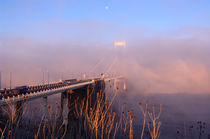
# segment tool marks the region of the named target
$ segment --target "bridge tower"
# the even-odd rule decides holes
[[[48,120],[48,116],[47,118],[48,113],[48,109],[47,106],[48,108],[47,96],[46,96],[42,98],[44,100],[42,102],[43,104],[42,108],[43,107],[42,109],[43,113],[43,123],[46,124],[47,124]]]
[[[126,79],[124,79],[123,84],[123,90],[127,91],[125,90],[127,90],[127,86]]]
[[[115,90],[116,90],[117,86],[117,79],[114,79],[113,85]]]
[[[68,92],[65,92],[61,93],[61,112],[63,123],[64,125],[68,125],[68,118],[69,109],[68,105],[69,107],[68,101],[69,103],[69,93]]]

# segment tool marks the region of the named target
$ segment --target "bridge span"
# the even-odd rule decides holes
[[[22,86],[22,90],[17,90],[21,87],[17,87],[16,89],[8,90],[3,90],[1,91],[0,102],[0,106],[7,105],[15,103],[26,100],[29,101],[33,100],[34,99],[41,98],[41,97],[45,98],[48,96],[53,95],[59,93],[67,92],[69,90],[73,90],[85,87],[90,85],[94,86],[96,82],[101,81],[105,81],[115,80],[123,78],[122,76],[117,76],[119,77],[105,77],[97,78],[82,80],[70,79],[72,80],[65,80],[63,81],[50,84],[39,85],[31,86]]]
[[[8,90],[1,90],[0,105],[1,106],[8,106],[14,110],[17,116],[17,119],[21,119],[23,111],[23,106],[25,102],[31,101],[35,99],[41,98],[42,108],[42,118],[44,123],[47,123],[48,109],[48,96],[53,95],[60,93],[61,95],[61,113],[64,125],[68,125],[68,121],[67,119],[69,111],[69,103],[75,100],[70,100],[70,96],[76,96],[87,97],[87,88],[94,89],[95,90],[91,100],[93,105],[95,100],[96,101],[97,97],[96,97],[98,92],[100,92],[100,90],[104,91],[105,89],[105,82],[109,82],[113,81],[114,87],[115,88],[117,88],[117,81],[118,81],[124,78],[122,76],[114,77],[104,77],[103,75],[99,78],[85,79],[81,80],[73,79],[60,81],[55,83],[39,85],[29,86],[16,87],[16,88]],[[79,93],[75,90],[84,90]],[[105,93],[104,95],[104,100],[105,98]]]

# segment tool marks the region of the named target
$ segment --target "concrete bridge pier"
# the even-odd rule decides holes
[[[61,92],[61,114],[63,122],[64,125],[68,125],[68,120],[69,108],[68,108],[69,94],[67,92],[63,92],[62,94]]]
[[[48,107],[47,109],[48,104],[47,100],[47,96],[46,96],[42,98],[42,104],[43,102],[42,106],[43,104],[43,110],[42,108],[43,114],[43,123],[46,124],[47,124],[49,116],[48,118]]]

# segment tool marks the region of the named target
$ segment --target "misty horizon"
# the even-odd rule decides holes
[[[209,82],[209,65],[208,61],[210,48],[208,47],[210,43],[209,40],[204,37],[200,39],[193,37],[178,38],[166,37],[159,38],[157,37],[144,37],[131,41],[126,41],[126,48],[114,48],[114,41],[109,44],[103,44],[99,39],[97,43],[82,44],[73,42],[71,40],[47,41],[33,38],[15,37],[1,37],[1,62],[2,82],[3,86],[9,86],[9,73],[12,72],[13,76],[12,82],[13,87],[26,84],[42,83],[43,77],[43,72],[45,72],[45,79],[47,79],[47,72],[50,71],[50,81],[58,81],[63,76],[66,78],[72,78],[76,76],[81,78],[82,74],[98,75],[108,72],[123,74],[131,82],[137,82],[142,84],[142,88],[138,88],[139,90],[152,93],[157,92],[161,92],[188,93],[192,92],[197,93],[207,93],[210,91]],[[112,66],[111,69],[107,66]]]

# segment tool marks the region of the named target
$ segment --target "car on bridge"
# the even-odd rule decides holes
[[[76,82],[78,80],[76,79],[71,79],[67,80],[62,81],[65,83],[69,83]]]
[[[15,88],[15,92],[17,92],[19,94],[26,94],[28,91],[28,86],[20,86]]]

